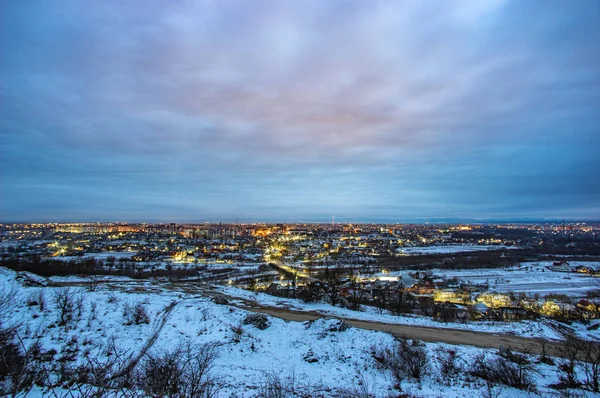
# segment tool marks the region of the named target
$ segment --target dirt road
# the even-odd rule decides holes
[[[409,325],[390,324],[329,315],[316,312],[308,312],[276,307],[270,307],[251,301],[225,295],[221,293],[212,292],[211,294],[222,296],[230,301],[228,305],[254,312],[265,314],[290,321],[304,322],[326,317],[347,321],[351,326],[362,329],[378,331],[389,333],[395,336],[410,339],[417,339],[428,342],[438,342],[459,345],[467,345],[485,348],[498,348],[502,346],[521,352],[536,354],[542,354],[542,343],[540,339],[530,338],[500,334],[444,328],[439,328]],[[545,350],[547,355],[559,356],[558,344],[554,342],[546,342]]]

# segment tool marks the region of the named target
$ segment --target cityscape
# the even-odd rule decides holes
[[[497,394],[510,385],[509,394],[522,390],[528,393],[563,389],[564,377],[575,377],[577,368],[587,369],[597,343],[600,321],[600,223],[571,221],[514,223],[415,224],[337,224],[333,216],[330,224],[228,223],[49,223],[0,225],[0,265],[4,282],[3,309],[12,308],[17,317],[31,316],[19,338],[58,347],[34,353],[46,372],[55,372],[52,363],[70,364],[79,372],[92,372],[87,377],[98,377],[86,362],[95,349],[117,356],[100,366],[105,371],[119,372],[136,358],[122,350],[108,353],[91,329],[96,323],[102,339],[118,340],[102,330],[105,323],[120,331],[121,339],[141,352],[161,334],[167,339],[203,336],[218,343],[150,356],[148,360],[168,360],[160,355],[198,355],[212,366],[221,351],[240,350],[231,356],[236,364],[275,354],[270,344],[291,344],[280,336],[259,337],[270,328],[279,335],[290,321],[300,324],[315,341],[293,345],[304,364],[323,372],[339,361],[329,355],[351,355],[363,339],[360,355],[368,369],[355,371],[363,377],[373,371],[384,375],[389,366],[415,366],[386,391],[402,391],[403,383],[415,393],[422,382],[438,373],[440,392],[460,377],[460,372],[481,373],[482,380],[491,380],[495,366],[520,366],[519,384],[498,373],[486,388]],[[351,388],[317,385],[271,373],[263,366],[258,379],[241,387],[234,382],[240,375],[222,379],[211,373],[201,375],[215,394],[244,392],[260,396],[308,396],[378,396],[377,388],[359,384]],[[117,381],[96,379],[60,388],[80,394],[113,394]],[[402,349],[422,359],[415,364],[373,344],[373,332],[399,340]],[[556,366],[556,384],[544,387],[536,377],[546,376]],[[573,369],[560,367],[568,350],[574,350]],[[484,349],[498,348],[499,361],[489,364]],[[456,367],[450,375],[434,368],[436,360]],[[467,369],[461,355],[475,356],[476,364]],[[483,388],[479,381],[469,377],[466,389]],[[351,328],[370,334],[345,338]],[[130,333],[148,335],[149,343],[140,338],[123,337]],[[316,341],[328,339],[332,346],[316,348]],[[348,374],[344,367],[337,369],[333,380]],[[442,343],[432,355],[425,346]],[[154,367],[151,373],[134,377],[157,378]],[[579,388],[586,392],[593,384],[581,384]],[[81,343],[75,333],[78,329],[85,336]],[[593,383],[594,378],[586,373],[585,383]],[[222,306],[236,317],[223,314]],[[180,377],[190,377],[182,367]]]
[[[493,398],[600,397],[600,2],[592,0],[144,0],[3,0],[0,4],[0,398]]]

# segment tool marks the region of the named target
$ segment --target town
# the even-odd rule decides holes
[[[0,387],[5,394],[32,393],[36,396],[130,396],[367,397],[390,396],[419,397],[437,396],[443,392],[457,397],[476,389],[484,396],[522,396],[600,392],[600,333],[600,223],[563,221],[551,223],[377,224],[323,223],[199,223],[195,224],[81,223],[0,224]]]
[[[232,286],[276,296],[302,299],[306,302],[320,301],[356,310],[369,306],[399,314],[420,314],[446,321],[509,320],[532,319],[542,315],[562,320],[588,320],[600,317],[600,306],[595,304],[600,297],[600,225],[592,223],[557,223],[490,224],[401,224],[387,225],[365,224],[134,224],[120,223],[38,224],[1,224],[1,264],[9,268],[30,271],[46,276],[65,275],[107,275],[207,282]]]

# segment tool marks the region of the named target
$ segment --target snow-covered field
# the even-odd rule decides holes
[[[183,343],[216,344],[218,357],[212,370],[213,376],[223,384],[219,397],[255,397],[271,374],[283,378],[293,378],[300,385],[319,386],[320,396],[331,397],[340,396],[343,389],[364,388],[375,397],[399,396],[390,370],[381,368],[372,354],[395,344],[393,337],[384,333],[351,328],[344,331],[334,331],[339,321],[331,319],[320,319],[311,323],[289,322],[276,318],[269,317],[270,326],[264,330],[242,323],[249,313],[239,308],[216,304],[204,295],[173,292],[149,283],[132,285],[126,284],[116,290],[105,287],[91,293],[82,288],[70,287],[78,302],[75,308],[73,321],[59,327],[59,312],[53,298],[58,287],[25,287],[19,284],[13,271],[0,269],[0,290],[16,286],[13,302],[15,306],[4,323],[17,325],[19,336],[27,347],[38,340],[44,352],[55,350],[51,363],[69,362],[68,357],[72,354],[75,363],[85,363],[86,358],[107,359],[107,348],[113,345],[124,358],[137,355],[155,334],[156,339],[149,350],[150,354],[172,349]],[[433,360],[429,370],[420,382],[406,380],[402,382],[402,391],[418,397],[459,397],[486,392],[485,382],[478,379],[458,379],[447,385],[440,384],[439,363]],[[464,346],[451,346],[429,343],[425,346],[430,359],[435,359],[439,348],[450,348],[458,353],[460,365],[466,368],[471,365],[477,355],[484,352],[491,356],[496,355],[493,351]],[[536,378],[541,396],[548,396],[551,391],[546,386],[557,381],[556,366],[538,364]],[[141,303],[149,315],[149,324],[127,324],[123,312],[127,304]],[[493,387],[500,397],[532,396],[522,391],[507,387]],[[29,397],[43,396],[49,392],[37,386]],[[230,288],[225,291],[232,295],[245,296],[244,290]],[[392,318],[365,312],[365,316],[387,321]],[[41,294],[44,298],[43,308],[31,302]],[[263,303],[269,296],[249,294]],[[496,331],[501,331],[500,325],[495,325]],[[320,306],[316,304],[308,308],[314,309]]]
[[[544,295],[549,294],[563,294],[576,297],[582,297],[590,290],[600,288],[600,278],[580,273],[571,273],[550,271],[545,267],[553,265],[551,261],[545,262],[530,262],[522,263],[515,267],[504,269],[442,270],[435,270],[436,274],[446,278],[457,277],[462,280],[478,284],[488,283],[491,290],[499,292],[521,292]],[[600,267],[600,262],[584,262],[578,261],[571,266],[581,265],[593,267]]]
[[[81,256],[62,256],[54,258],[62,260],[67,261],[79,260],[83,258],[93,258],[99,260],[105,260],[110,257],[114,257],[116,260],[123,258],[128,259],[134,256],[138,251],[123,251],[125,252],[107,251],[109,252],[93,253],[87,253]]]
[[[513,249],[518,248],[513,246],[495,245],[478,245],[467,244],[463,245],[441,245],[421,247],[406,247],[398,249],[398,253],[408,255],[442,254],[446,254],[466,252],[484,251],[491,250],[498,250]]]

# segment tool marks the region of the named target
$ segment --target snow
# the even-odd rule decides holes
[[[436,274],[445,278],[457,277],[461,280],[476,284],[489,283],[490,289],[500,293],[513,292],[537,293],[543,296],[547,294],[563,294],[576,297],[583,297],[588,290],[600,288],[600,278],[582,273],[571,273],[550,271],[545,267],[553,265],[551,261],[544,262],[524,262],[515,267],[487,269],[459,270],[435,270]],[[600,267],[600,262],[585,262],[579,261],[571,264],[573,266],[582,265],[594,268]]]
[[[83,363],[85,354],[105,359],[107,346],[112,340],[125,356],[139,353],[155,332],[158,337],[149,351],[154,353],[171,349],[184,342],[199,344],[209,343],[217,345],[219,355],[212,373],[225,384],[220,396],[255,397],[258,388],[268,375],[274,374],[284,378],[292,377],[299,383],[322,384],[324,397],[338,396],[339,389],[356,386],[359,380],[363,380],[374,397],[398,396],[389,370],[379,368],[372,353],[394,345],[393,336],[384,333],[353,328],[340,332],[328,331],[336,320],[320,319],[313,322],[289,322],[269,316],[270,326],[265,331],[242,323],[248,312],[231,306],[214,304],[205,294],[176,292],[152,283],[118,284],[103,285],[98,290],[90,292],[78,287],[70,287],[77,297],[82,297],[81,313],[76,309],[76,320],[67,326],[59,326],[57,309],[52,298],[58,287],[28,287],[20,285],[15,272],[0,268],[0,287],[18,286],[14,299],[15,309],[9,315],[8,323],[17,325],[19,334],[27,346],[39,341],[44,351],[56,349],[55,360],[65,355],[68,348],[78,347],[76,362]],[[418,396],[462,397],[473,394],[474,390],[484,391],[483,381],[460,381],[447,386],[438,383],[438,364],[434,363],[431,370],[420,383],[409,381],[402,382],[403,391]],[[247,297],[266,303],[327,312],[333,314],[351,315],[347,311],[320,304],[305,305],[298,301],[281,299],[231,288],[223,288],[224,293],[241,297]],[[494,351],[470,347],[428,343],[424,346],[432,359],[439,348],[450,348],[457,351],[464,367],[471,364],[476,356],[483,352],[492,355]],[[151,318],[149,324],[127,325],[123,315],[124,304],[142,302]],[[412,322],[423,325],[424,320],[378,314],[370,311],[363,313],[352,312],[352,317],[388,321]],[[544,386],[556,381],[556,368],[540,364],[538,379],[542,395],[549,395],[549,390]],[[527,393],[503,386],[500,397],[526,397]],[[43,309],[38,305],[26,305],[29,298],[36,297],[41,293],[46,298]],[[46,392],[42,387],[36,387],[28,396],[41,398]],[[240,337],[231,329],[240,325],[243,330]],[[510,329],[495,324],[492,329],[499,332]],[[318,360],[308,363],[308,357]],[[439,328],[445,325],[435,323]]]
[[[404,247],[397,249],[398,253],[409,255],[443,254],[447,253],[448,254],[454,253],[469,252],[493,250],[498,250],[515,249],[515,246],[493,245],[476,245],[467,244],[463,245],[438,245],[422,247]]]
[[[123,258],[128,259],[134,256],[138,251],[128,251],[122,252],[110,251],[105,252],[97,253],[87,253],[81,256],[65,256],[55,257],[53,258],[61,260],[66,261],[78,260],[86,258],[93,258],[99,260],[105,260],[110,257],[115,257],[116,260]]]

